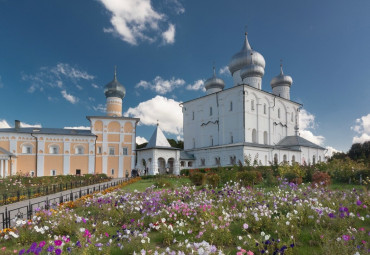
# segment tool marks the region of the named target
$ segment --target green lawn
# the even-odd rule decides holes
[[[140,192],[144,191],[149,187],[157,184],[158,180],[162,179],[172,184],[173,187],[179,187],[183,185],[190,185],[191,183],[192,182],[188,178],[184,177],[178,178],[176,177],[172,178],[162,177],[164,178],[158,177],[157,178],[145,179],[143,179],[135,183],[128,185],[123,188],[123,190],[130,191],[132,191],[131,192],[136,190]]]

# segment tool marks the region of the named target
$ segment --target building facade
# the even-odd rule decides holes
[[[272,93],[262,90],[262,78],[264,74],[265,61],[262,55],[251,48],[246,34],[242,49],[231,58],[229,69],[233,77],[234,83],[232,87],[225,89],[225,82],[217,76],[214,70],[213,76],[205,82],[206,95],[202,97],[182,103],[183,115],[184,151],[195,156],[195,167],[209,167],[233,165],[238,164],[239,161],[243,163],[247,157],[252,161],[257,160],[258,164],[267,165],[274,162],[278,163],[285,162],[297,162],[301,164],[310,164],[325,160],[325,149],[299,136],[299,112],[302,107],[299,103],[290,100],[290,88],[293,82],[291,76],[285,75],[281,64],[280,73],[271,80]]]
[[[64,175],[71,174],[76,175],[104,173],[113,177],[123,177],[131,175],[131,169],[135,167],[136,131],[136,126],[140,119],[125,117],[122,116],[122,100],[125,95],[125,89],[123,85],[119,83],[115,72],[113,80],[105,86],[104,92],[107,99],[107,116],[88,116],[87,118],[90,122],[90,130],[54,128],[26,128],[22,127],[20,121],[15,121],[15,128],[0,129],[0,167],[1,177],[18,174],[33,176],[43,176]]]

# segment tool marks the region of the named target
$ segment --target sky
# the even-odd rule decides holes
[[[262,85],[263,90],[271,92],[270,80],[279,73],[279,65],[282,58],[285,74],[292,76],[291,99],[304,105],[300,118],[300,135],[332,151],[348,151],[353,142],[363,142],[370,139],[370,0],[349,1],[339,0],[326,1],[266,0],[257,1],[243,0],[203,0],[199,1],[173,0],[77,0],[71,1],[49,0],[0,0],[0,128],[14,127],[14,120],[19,120],[26,126],[85,128],[89,126],[86,116],[104,115],[106,100],[103,91],[104,86],[112,80],[116,64],[118,80],[126,87],[126,95],[123,101],[123,116],[139,117],[141,121],[137,129],[137,142],[142,143],[149,139],[158,120],[168,138],[182,139],[182,115],[179,103],[193,99],[204,95],[204,81],[212,76],[212,68],[215,64],[218,76],[225,80],[226,88],[234,85],[227,67],[232,56],[241,50],[246,30],[252,48],[264,56],[266,64]]]

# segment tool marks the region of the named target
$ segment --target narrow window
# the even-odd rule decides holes
[[[25,154],[31,154],[32,152],[32,147],[29,145],[26,145],[22,146],[22,153]]]
[[[276,153],[274,156],[274,164],[278,164],[278,156]]]
[[[212,147],[213,145],[213,138],[214,137],[210,136],[210,143]]]
[[[293,122],[293,111],[291,114],[291,122]]]
[[[234,110],[233,109],[233,104],[231,100],[230,105],[230,111]]]
[[[254,104],[254,100],[252,100],[251,103],[251,110],[253,111],[255,109]]]
[[[264,131],[264,144],[267,145],[268,143],[268,135],[267,131]]]
[[[212,107],[210,107],[210,116],[212,116],[213,112],[212,111]]]
[[[267,111],[266,107],[267,108],[265,103],[264,105],[264,113],[265,115]]]
[[[313,165],[316,164],[316,156],[314,154],[313,159]]]
[[[233,143],[233,135],[231,133],[230,142]]]
[[[321,156],[319,156],[319,162],[321,162]]]
[[[82,146],[78,146],[77,148],[76,146],[75,153],[76,154],[84,154],[84,150]]]
[[[185,166],[185,162],[183,161],[181,161],[181,167],[184,167]]]
[[[192,167],[192,162],[190,160],[188,163],[188,167]]]
[[[292,163],[295,163],[295,155],[293,155],[292,158]]]
[[[113,147],[109,147],[109,155],[115,155],[115,148]]]
[[[122,150],[122,154],[124,155],[128,155],[128,148],[127,147],[123,147]]]
[[[193,137],[193,148],[195,148],[195,139]]]
[[[98,154],[102,154],[102,147],[100,145],[98,148]]]
[[[51,176],[56,176],[56,170],[51,170]]]
[[[278,110],[278,118],[280,118],[280,107]]]
[[[114,169],[111,169],[111,175],[114,175]]]
[[[59,147],[55,145],[53,147],[52,145],[49,149],[49,153],[52,154],[58,154]]]
[[[195,114],[193,110],[192,115],[192,120],[196,119],[195,118]]]
[[[284,153],[283,158],[284,163],[288,162],[287,161],[287,157]]]
[[[35,172],[33,171],[30,172],[31,177],[33,177],[35,174]]]
[[[256,129],[253,129],[252,132],[252,141],[253,143],[257,143],[257,136]]]

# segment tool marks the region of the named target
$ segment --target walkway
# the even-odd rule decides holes
[[[117,178],[110,181],[92,185],[67,190],[60,192],[26,200],[21,201],[14,203],[6,205],[0,206],[0,230],[6,226],[5,219],[9,219],[9,214],[11,220],[15,218],[26,219],[28,214],[35,212],[35,209],[40,208],[44,208],[47,204],[53,207],[60,203],[61,201],[65,202],[66,201],[74,200],[84,195],[91,193],[95,191],[103,190],[109,187],[117,185],[121,182],[129,179],[123,178]],[[12,220],[9,224],[13,227],[14,223]],[[7,211],[8,215],[7,217],[5,213]]]

